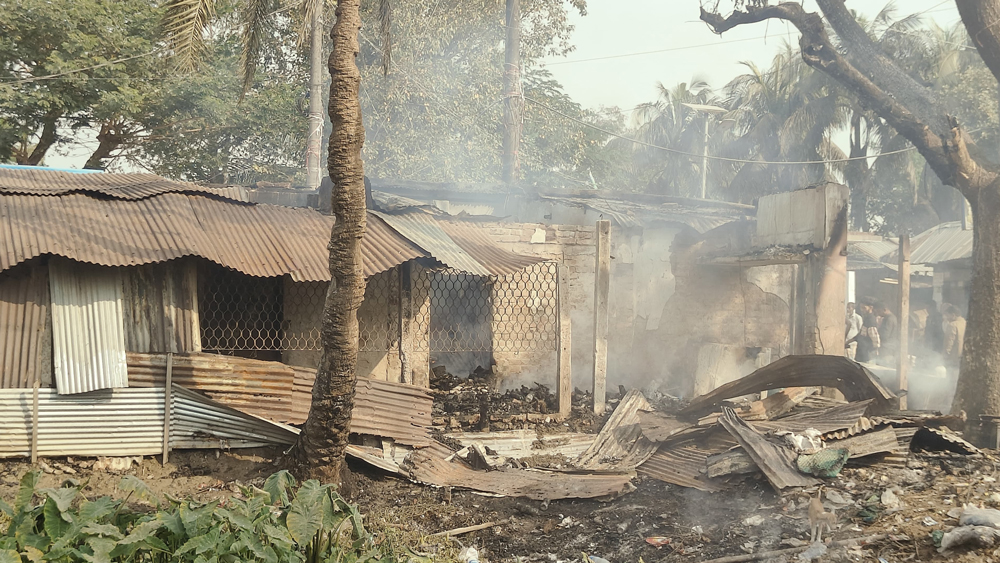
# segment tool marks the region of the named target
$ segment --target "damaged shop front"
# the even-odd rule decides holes
[[[209,448],[291,444],[307,415],[320,346],[319,329],[329,276],[326,246],[334,219],[315,210],[248,203],[241,189],[203,187],[144,174],[90,174],[0,168],[0,316],[4,337],[0,352],[0,457],[51,455],[144,455],[176,448]],[[391,408],[378,398],[401,393],[429,397],[414,386],[428,386],[431,359],[441,352],[475,353],[486,367],[514,365],[555,382],[558,370],[558,268],[553,264],[500,251],[482,234],[458,221],[446,223],[415,210],[433,238],[408,237],[389,224],[406,220],[370,214],[362,251],[369,292],[359,318],[362,329],[358,419],[369,406],[372,421]],[[475,336],[463,339],[462,319],[436,318],[434,312],[471,293],[470,286],[478,292]]]

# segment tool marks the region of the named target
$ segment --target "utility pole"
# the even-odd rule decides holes
[[[323,46],[322,2],[318,2],[312,11],[311,24],[309,107],[308,125],[309,132],[306,156],[307,180],[307,186],[311,189],[318,189],[322,179],[321,147],[324,122],[322,93],[324,73]]]
[[[682,105],[693,111],[705,114],[704,134],[703,143],[703,158],[701,174],[701,182],[700,199],[707,199],[707,182],[709,155],[709,125],[713,115],[725,113],[726,109],[718,106],[712,105],[689,103],[682,103]]]
[[[506,0],[506,30],[504,80],[504,122],[502,178],[505,183],[510,184],[516,183],[520,177],[519,147],[523,120],[524,99],[522,90],[519,61],[520,43],[520,28],[521,24],[519,0]]]

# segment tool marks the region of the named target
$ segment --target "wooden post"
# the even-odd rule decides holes
[[[165,396],[164,406],[165,406],[163,435],[162,464],[166,465],[168,458],[170,433],[172,392],[172,358],[173,354],[168,352],[166,358]]]
[[[899,303],[898,336],[899,340],[897,358],[897,364],[898,386],[900,391],[899,406],[900,410],[907,410],[907,398],[905,393],[908,388],[908,372],[909,364],[908,341],[908,327],[910,303],[910,244],[909,235],[904,234],[899,236],[899,256],[898,273]]]
[[[39,419],[39,404],[40,378],[36,372],[33,388],[32,403],[32,424],[31,433],[30,456],[31,465],[37,463],[38,453]]]
[[[560,417],[569,417],[571,413],[572,402],[571,343],[571,331],[570,308],[568,300],[568,283],[565,276],[566,270],[564,264],[557,264],[557,303],[558,307],[557,342],[556,342],[558,358],[557,389],[557,402]]]
[[[520,71],[520,42],[521,20],[519,0],[506,0],[505,51],[503,95],[504,104],[502,149],[503,153],[502,168],[502,179],[507,185],[516,184],[520,179],[519,147],[521,135],[524,102]]]
[[[411,262],[405,262],[398,267],[399,274],[398,278],[399,282],[399,341],[398,345],[400,360],[400,383],[413,384],[413,372],[410,362],[410,352],[413,348],[412,343],[413,338],[412,329],[413,311],[411,277]]]
[[[607,344],[609,317],[610,261],[610,220],[598,220],[596,226],[596,254],[594,311],[595,315],[594,328],[595,339],[594,356],[593,391],[594,410],[595,414],[603,414],[605,409],[607,365]]]

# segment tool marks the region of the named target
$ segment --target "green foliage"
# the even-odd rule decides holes
[[[380,42],[368,29],[376,29],[379,17],[378,2],[362,2],[363,26],[358,61],[362,76],[360,98],[366,133],[363,157],[367,174],[376,177],[426,181],[498,182],[500,177],[503,109],[504,30],[504,1],[498,0],[479,2],[444,0],[431,6],[415,1],[394,4],[392,62],[388,75],[383,74]],[[589,173],[603,181],[607,166],[601,151],[608,136],[526,100],[520,158],[523,181],[534,184],[590,184]],[[569,53],[572,27],[567,21],[568,10],[585,11],[585,1],[531,0],[521,2],[522,22],[521,61],[524,95],[581,121],[617,130],[621,118],[614,112],[586,111],[570,99],[548,73],[536,69],[541,57]]]
[[[131,497],[142,498],[161,507],[153,512],[133,511],[126,502],[103,497],[91,501],[81,496],[81,485],[66,485],[58,489],[37,489],[39,471],[25,474],[13,506],[4,505],[10,521],[0,533],[0,563],[47,560],[68,563],[150,562],[233,563],[240,561],[307,563],[368,563],[395,561],[393,555],[364,530],[358,510],[338,495],[332,486],[309,480],[294,491],[295,481],[286,471],[271,476],[266,483],[273,493],[247,487],[241,496],[208,503],[173,499],[162,505],[146,485],[134,477],[125,477],[119,487]]]

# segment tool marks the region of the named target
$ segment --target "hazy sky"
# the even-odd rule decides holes
[[[575,27],[571,40],[577,49],[566,57],[549,59],[545,64],[572,98],[586,107],[613,106],[628,109],[657,97],[656,82],[670,86],[696,78],[705,80],[714,87],[722,87],[729,79],[743,72],[740,61],[750,60],[765,68],[786,39],[796,43],[798,36],[793,27],[771,22],[738,27],[719,37],[710,32],[706,25],[698,20],[700,0],[588,0],[588,16],[572,14],[571,20]],[[953,0],[901,0],[895,3],[899,16],[923,11],[925,20],[932,19],[945,28],[959,20]],[[86,144],[51,151],[45,160],[51,167],[82,167],[93,146]],[[882,0],[847,0],[848,7],[872,17],[886,4]],[[805,0],[807,10],[818,10],[813,0]]]
[[[744,70],[739,61],[752,60],[760,66],[767,66],[784,41],[790,40],[796,45],[799,37],[793,26],[771,22],[738,27],[719,37],[699,21],[699,0],[588,0],[588,16],[575,14],[571,19],[576,28],[571,39],[577,49],[566,57],[548,59],[546,68],[563,84],[567,93],[585,107],[616,106],[627,109],[641,103],[654,100],[657,94],[655,86],[658,81],[669,87],[681,82],[690,82],[694,78],[706,80],[714,87],[720,87]],[[925,20],[932,19],[944,28],[960,20],[953,0],[899,0],[895,5],[899,16],[923,11]],[[882,0],[847,0],[847,7],[872,17],[887,3]],[[819,10],[813,0],[806,0],[806,10]],[[649,51],[664,51],[640,55],[618,56]]]

